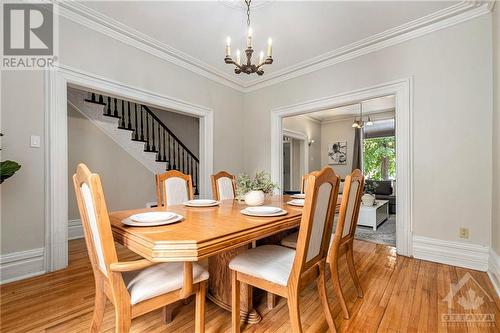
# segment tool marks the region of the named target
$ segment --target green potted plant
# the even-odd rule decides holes
[[[278,186],[272,182],[268,174],[263,171],[258,171],[253,179],[246,173],[240,174],[237,179],[237,195],[239,200],[244,200],[247,205],[254,206],[262,205],[265,200],[265,195],[273,192]]]
[[[13,176],[21,167],[17,162],[9,160],[4,161],[0,162],[0,184],[4,182],[4,180],[5,180]],[[0,132],[0,136],[3,136],[2,132],[1,134]]]

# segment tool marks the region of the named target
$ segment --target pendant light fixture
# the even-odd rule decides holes
[[[252,47],[253,43],[253,30],[250,24],[250,10],[251,0],[244,0],[247,7],[247,48],[245,49],[246,61],[242,62],[241,59],[241,53],[238,48],[236,52],[236,62],[231,57],[231,38],[227,36],[226,47],[226,54],[224,60],[226,64],[231,64],[237,67],[233,70],[237,74],[244,73],[248,74],[256,73],[260,76],[264,74],[263,66],[273,64],[272,51],[272,39],[268,38],[267,58],[264,60],[264,52],[260,51],[259,61],[253,65],[252,60],[252,56],[254,51]]]

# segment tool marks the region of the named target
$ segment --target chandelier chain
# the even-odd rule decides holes
[[[247,26],[250,27],[250,8],[251,0],[245,0],[245,2],[247,6]]]

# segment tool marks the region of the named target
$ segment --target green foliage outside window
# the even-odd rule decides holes
[[[395,136],[390,137],[372,138],[363,140],[364,149],[363,154],[363,166],[365,177],[374,180],[380,180],[395,179],[396,173],[396,169]]]

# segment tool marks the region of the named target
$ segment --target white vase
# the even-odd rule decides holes
[[[245,195],[245,203],[250,206],[258,206],[264,204],[265,199],[265,195],[264,192],[259,190],[260,191],[251,191],[246,194]]]
[[[361,199],[363,204],[363,205],[368,206],[373,206],[375,202],[375,197],[372,195],[367,193],[363,195]]]

